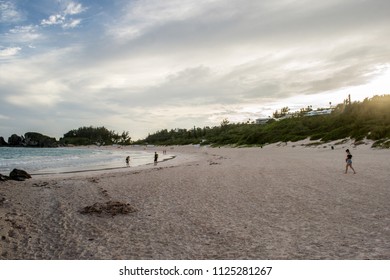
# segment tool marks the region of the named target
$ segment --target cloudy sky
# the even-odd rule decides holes
[[[103,126],[118,132],[129,131],[134,141],[160,129],[200,127],[218,125],[225,118],[233,122],[268,116],[277,109],[288,106],[294,111],[311,104],[314,108],[341,103],[349,93],[355,101],[378,94],[390,94],[390,0],[329,0],[325,1],[303,0],[112,0],[0,0],[0,135],[7,139],[12,133],[23,134],[29,131],[35,131],[58,138],[70,130],[83,126]]]

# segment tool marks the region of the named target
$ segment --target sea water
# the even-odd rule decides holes
[[[153,163],[154,153],[146,151],[132,151],[119,149],[77,148],[30,148],[8,147],[0,147],[0,173],[4,175],[8,175],[10,171],[15,168],[24,170],[31,174],[59,173],[106,169],[111,168],[119,168],[126,167],[125,157],[130,156],[130,166],[138,166]],[[163,158],[160,155],[159,159]]]

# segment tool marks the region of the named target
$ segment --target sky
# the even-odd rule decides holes
[[[85,126],[104,126],[119,133],[127,130],[134,141],[162,129],[188,128],[219,125],[225,118],[232,122],[241,122],[269,116],[276,110],[286,106],[292,111],[311,105],[315,108],[339,104],[350,94],[353,101],[390,93],[390,0],[329,0],[325,1],[303,0],[125,0],[0,0],[0,135],[7,139],[12,133],[38,132],[58,139],[70,130]]]

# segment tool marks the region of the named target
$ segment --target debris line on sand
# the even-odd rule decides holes
[[[137,209],[130,205],[130,204],[117,201],[109,201],[105,203],[99,203],[99,202],[92,204],[94,205],[84,207],[80,212],[82,214],[108,214],[114,216],[118,214],[127,214],[132,213],[137,211]]]

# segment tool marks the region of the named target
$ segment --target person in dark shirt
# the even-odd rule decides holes
[[[353,167],[352,166],[352,156],[348,148],[346,151],[347,155],[346,160],[346,166],[345,175],[347,172],[349,167],[350,168],[351,168],[355,175],[356,173]]]
[[[154,164],[157,165],[158,157],[157,151],[156,153],[155,151],[154,158]]]

